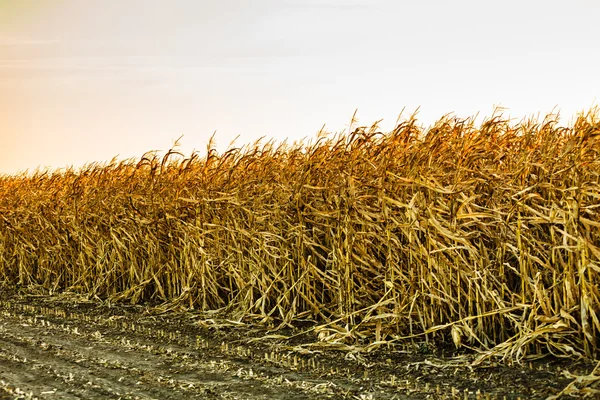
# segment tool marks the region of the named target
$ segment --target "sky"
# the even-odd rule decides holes
[[[558,110],[567,124],[575,114],[600,103],[600,23],[600,2],[595,0],[541,1],[423,0],[419,1],[377,0],[0,0],[0,174],[19,174],[37,169],[77,168],[87,163],[139,157],[149,150],[167,151],[181,135],[180,150],[188,155],[196,149],[202,153],[214,132],[218,150],[225,150],[234,139],[239,147],[262,137],[282,142],[314,137],[324,124],[328,132],[345,132],[356,109],[359,125],[369,125],[378,120],[383,131],[392,130],[401,111],[406,118],[418,109],[418,118],[425,127],[449,112],[459,117],[490,116],[497,105],[506,108],[505,115],[516,119]]]

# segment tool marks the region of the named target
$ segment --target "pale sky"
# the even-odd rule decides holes
[[[361,126],[381,119],[384,132],[392,129],[403,107],[407,116],[420,107],[419,118],[425,127],[450,111],[460,117],[489,116],[496,105],[508,108],[507,115],[518,118],[559,109],[567,124],[576,113],[598,104],[600,95],[600,3],[596,0],[505,1],[263,0],[0,0],[0,174],[45,168],[77,167],[89,162],[138,157],[148,150],[166,150],[183,134],[181,150],[188,155],[194,149],[203,151],[214,130],[219,149],[224,150],[237,135],[239,146],[261,137],[294,140],[314,137],[324,123],[331,133],[346,130],[355,108]]]

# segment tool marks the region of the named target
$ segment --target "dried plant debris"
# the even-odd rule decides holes
[[[259,328],[253,324],[234,324],[221,317],[195,311],[165,313],[159,307],[96,303],[79,298],[67,302],[64,295],[43,297],[19,295],[4,288],[0,304],[0,398],[173,399],[193,398],[238,399],[308,399],[319,398],[342,399],[536,399],[555,398],[594,393],[597,366],[584,360],[576,362],[550,357],[521,364],[485,360],[475,365],[476,353],[458,352],[452,347],[440,349],[423,342],[402,345],[391,342],[376,348],[365,345],[327,345],[312,328],[297,326],[282,328],[275,335],[267,327]]]

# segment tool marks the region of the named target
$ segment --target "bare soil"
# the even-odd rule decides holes
[[[452,349],[438,349],[422,344],[385,346],[369,352],[362,351],[361,347],[319,342],[316,332],[308,325],[269,330],[269,325],[197,312],[175,312],[159,306],[133,306],[88,299],[72,294],[40,295],[30,291],[0,288],[0,399],[279,399],[479,399],[543,399],[560,392],[574,379],[565,376],[564,371],[585,373],[594,369],[590,362],[546,358],[524,365],[509,365],[492,360],[473,367],[474,354],[457,353]]]

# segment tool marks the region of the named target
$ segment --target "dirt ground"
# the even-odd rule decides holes
[[[409,347],[389,346],[365,353],[359,347],[327,345],[319,342],[315,332],[306,326],[273,331],[260,324],[228,320],[219,316],[189,312],[166,312],[160,307],[121,305],[89,300],[72,294],[43,295],[0,287],[0,399],[279,399],[480,399],[543,399],[558,393],[574,380],[564,371],[586,373],[594,369],[592,364],[547,358],[524,365],[508,365],[491,360],[475,367],[471,366],[475,355],[432,349],[423,344]]]

